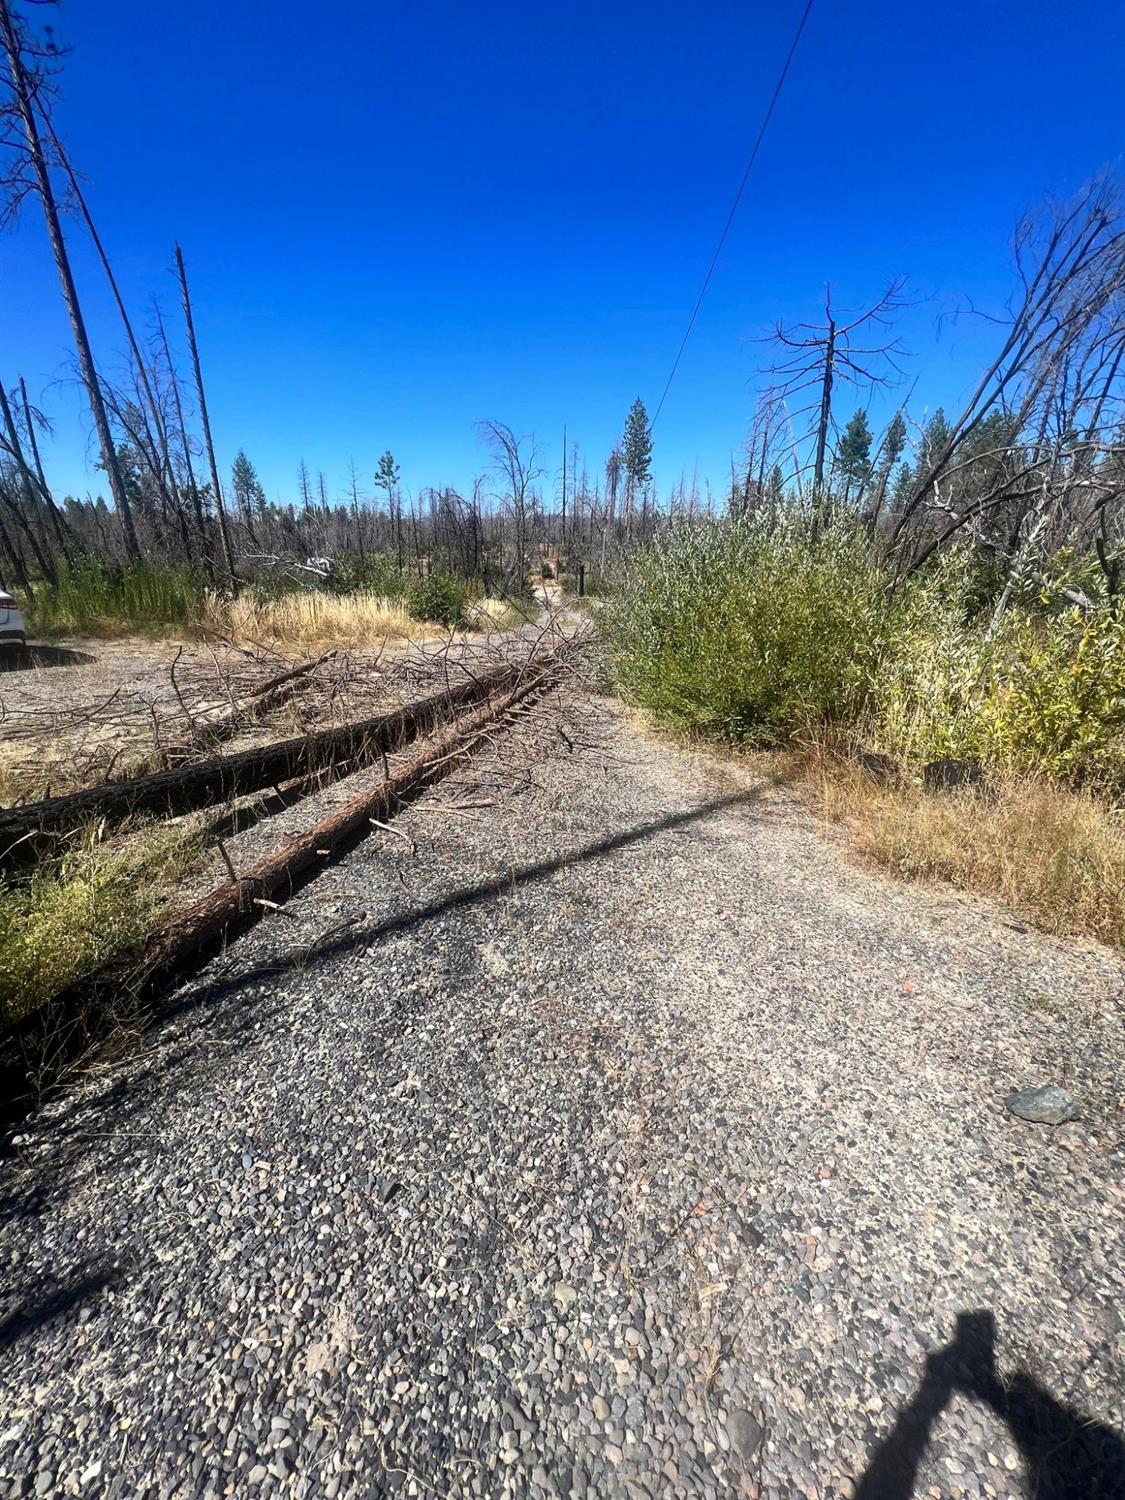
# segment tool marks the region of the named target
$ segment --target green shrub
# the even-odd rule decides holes
[[[878,738],[885,748],[907,759],[923,761],[941,756],[976,757],[1006,772],[1037,772],[1068,783],[1088,783],[1115,790],[1125,789],[1125,620],[1102,604],[1084,614],[1074,607],[1058,613],[1010,608],[992,638],[980,624],[964,624],[955,600],[942,601],[930,594],[927,608],[913,611],[879,688]]]
[[[806,517],[788,515],[774,525],[756,519],[674,529],[637,555],[599,616],[617,683],[643,705],[675,724],[757,744],[774,743],[812,726],[836,725],[915,766],[940,757],[977,758],[1004,774],[1037,773],[1058,781],[1125,790],[1125,618],[1103,599],[1086,611],[1058,608],[1048,597],[1012,604],[991,634],[991,608],[979,614],[980,572],[968,550],[947,556],[924,577],[893,592],[862,531],[843,518],[814,533]]]
[[[112,852],[96,844],[91,836],[56,865],[38,867],[27,884],[0,885],[0,1024],[10,1024],[41,1006],[49,999],[151,933],[179,877],[198,853],[198,838],[180,829],[154,827],[139,834],[126,848]]]
[[[445,571],[435,571],[425,577],[412,579],[407,589],[405,597],[408,610],[414,619],[426,622],[433,621],[452,628],[461,623],[469,596],[469,586],[465,581]]]
[[[834,521],[815,535],[805,518],[790,515],[773,524],[753,518],[700,527],[676,526],[633,558],[622,581],[599,613],[600,627],[609,641],[617,680],[636,700],[670,722],[753,743],[768,743],[793,734],[814,723],[855,721],[867,710],[872,687],[891,644],[899,603],[888,600],[885,575],[872,559],[864,536],[848,521]]]

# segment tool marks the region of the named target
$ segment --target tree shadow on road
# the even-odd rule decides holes
[[[280,1024],[286,997],[262,981],[407,933],[449,913],[509,895],[526,884],[548,878],[555,872],[636,846],[664,832],[682,831],[715,813],[753,802],[760,794],[756,788],[721,797],[622,831],[615,835],[450,891],[437,900],[392,914],[377,923],[351,923],[311,942],[304,941],[263,962],[259,960],[214,977],[204,974],[152,1009],[149,1022],[154,1030],[190,1015],[193,1030],[177,1039],[172,1051],[153,1049],[141,1059],[132,1056],[126,1069],[110,1069],[95,1098],[87,1099],[75,1116],[51,1121],[52,1171],[39,1166],[28,1171],[0,1160],[0,1224],[21,1220],[32,1223],[67,1197],[78,1164],[96,1144],[104,1171],[131,1151],[130,1126],[137,1119],[149,1123],[156,1098],[166,1107],[178,1089],[190,1087],[199,1070],[221,1057],[224,1067],[258,1044],[264,1023]],[[26,1116],[27,1110],[11,1113],[8,1123],[13,1126]],[[100,1122],[111,1122],[112,1130],[104,1131]],[[223,1003],[237,996],[237,1007]]]
[[[16,671],[90,664],[96,661],[96,656],[70,648],[40,643],[30,643],[26,645],[11,645],[0,649],[0,672]]]
[[[105,1265],[86,1268],[82,1273],[73,1275],[64,1282],[36,1287],[35,1295],[26,1297],[11,1312],[0,1318],[0,1351],[4,1350],[29,1333],[44,1327],[63,1317],[80,1304],[96,1297],[107,1288],[117,1285],[121,1279],[120,1269],[115,1266]]]
[[[900,1414],[891,1432],[876,1449],[855,1491],[855,1500],[910,1500],[933,1425],[956,1390],[993,1410],[1007,1425],[1025,1463],[1028,1495],[1036,1500],[1117,1500],[1125,1495],[1125,1442],[1116,1431],[1055,1398],[1025,1371],[1003,1383],[995,1367],[995,1317],[987,1309],[959,1315],[954,1340],[927,1358],[924,1376],[916,1394]]]
[[[511,869],[502,875],[459,888],[433,902],[390,916],[375,924],[355,924],[311,945],[304,945],[265,964],[256,964],[191,992],[163,1012],[175,1015],[179,1010],[214,1003],[270,975],[276,975],[361,948],[371,947],[388,938],[403,934],[447,914],[511,894],[523,886],[545,879],[556,873],[643,843],[663,832],[677,832],[720,811],[751,803],[762,794],[758,787],[716,798],[680,813],[671,814],[573,850]]]

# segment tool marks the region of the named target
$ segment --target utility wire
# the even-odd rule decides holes
[[[655,412],[649,426],[651,431],[659,417],[695,323],[765,135],[813,4],[813,0],[807,0],[805,7],[765,114],[744,173],[726,220]]]

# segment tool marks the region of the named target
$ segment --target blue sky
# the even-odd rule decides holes
[[[431,0],[298,6],[286,0],[204,0],[157,7],[141,0],[65,0],[53,20],[71,48],[56,116],[130,304],[143,322],[154,293],[178,323],[170,247],[181,240],[191,276],[215,436],[224,470],[243,445],[273,499],[293,499],[298,459],[340,491],[350,457],[368,481],[383,448],[394,450],[407,485],[468,484],[485,463],[473,423],[488,416],[539,436],[553,472],[564,427],[599,468],[636,394],[654,408],[800,12],[799,4],[576,2],[555,7]],[[1125,9],[1087,0],[921,5],[818,0],[655,436],[654,473],[663,486],[696,468],[720,488],[747,429],[762,335],[777,318],[815,317],[828,279],[841,306],[873,298],[892,275],[907,274],[917,303],[899,321],[922,403],[955,405],[993,340],[988,328],[963,322],[936,337],[935,317],[964,296],[997,308],[1010,288],[1008,241],[1016,216],[1049,193],[1069,193],[1101,167],[1122,168]],[[0,373],[10,383],[22,372],[57,427],[45,453],[52,481],[62,493],[98,489],[87,420],[67,376],[70,342],[36,204],[28,203],[17,228],[0,237]],[[98,357],[111,366],[124,344],[77,221],[68,223],[75,264]]]

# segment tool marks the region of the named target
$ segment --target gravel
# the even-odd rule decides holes
[[[11,1495],[579,1496],[1012,1496],[1125,1493],[1112,1434],[1123,1419],[1122,964],[1105,950],[1019,932],[998,907],[887,881],[850,863],[785,792],[761,786],[745,768],[649,741],[611,704],[570,707],[566,742],[541,710],[493,753],[395,821],[416,843],[378,832],[180,990],[140,1050],[91,1074],[32,1118],[0,1184],[6,1223],[0,1256],[0,1471]],[[1097,1420],[1063,1456],[1084,1487],[1064,1492],[1027,1468],[1033,1445],[971,1337],[985,1340],[1019,1408]],[[1032,1130],[1005,1107],[1013,1088],[1046,1076],[1082,1097],[1081,1121]],[[918,1432],[916,1487],[884,1484]],[[921,1427],[911,1404],[921,1382],[939,1394]]]

